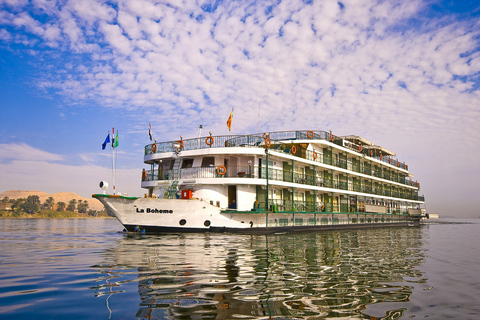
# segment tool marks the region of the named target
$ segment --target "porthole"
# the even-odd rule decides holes
[[[180,225],[182,226],[186,224],[186,220],[185,219],[181,219],[179,222]]]
[[[208,220],[205,220],[204,225],[205,227],[209,227],[211,224],[212,223]]]

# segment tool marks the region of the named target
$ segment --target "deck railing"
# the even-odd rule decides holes
[[[328,132],[312,130],[314,131],[287,131],[273,132],[255,135],[235,135],[213,136],[202,137],[182,140],[163,142],[146,145],[144,149],[145,155],[154,153],[173,152],[177,150],[191,150],[222,147],[265,147],[265,138],[267,134],[273,145],[278,144],[282,140],[325,140],[360,153],[359,146],[343,140],[341,137],[335,136]],[[408,170],[408,166],[398,160],[391,157],[374,156],[377,160],[389,163],[400,168]],[[360,152],[370,157],[369,151],[364,149]],[[182,147],[176,150],[175,146]],[[316,161],[321,162],[324,159]]]
[[[358,210],[356,205],[349,208],[345,205],[323,202],[277,199],[269,199],[268,202],[269,208],[266,208],[266,202],[264,201],[259,203],[259,208],[273,212],[290,212],[307,213],[311,212],[340,213],[353,213],[360,214],[365,213],[365,209]],[[408,208],[395,208],[387,208],[387,214],[408,215]]]
[[[366,184],[354,183],[349,184],[346,180],[334,180],[329,177],[322,177],[314,175],[296,172],[286,171],[275,168],[268,168],[268,179],[271,180],[295,183],[302,185],[316,186],[321,187],[332,188],[385,196],[394,197],[411,200],[418,200],[422,201],[418,195],[416,189],[409,192],[401,190],[390,190],[390,187],[383,186],[377,183],[375,188],[369,183]],[[221,170],[217,167],[210,166],[208,167],[197,167],[168,170],[159,169],[142,171],[142,181],[157,181],[168,180],[210,178],[256,178],[267,179],[267,173],[266,167],[250,166],[226,166],[225,171]]]

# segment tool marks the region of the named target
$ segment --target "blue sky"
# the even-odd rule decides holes
[[[71,191],[87,197],[97,192],[99,180],[112,181],[110,153],[100,146],[112,126],[120,133],[117,163],[117,190],[132,195],[143,195],[140,185],[143,146],[148,143],[148,123],[152,124],[154,136],[160,140],[177,140],[179,136],[194,137],[200,124],[215,135],[227,134],[225,122],[234,108],[233,135],[260,132],[299,129],[331,130],[338,135],[359,135],[396,153],[421,183],[429,211],[443,215],[480,216],[479,184],[480,98],[480,4],[476,1],[124,1],[77,0],[73,1],[17,0],[0,0],[0,192],[15,189],[51,192]]]

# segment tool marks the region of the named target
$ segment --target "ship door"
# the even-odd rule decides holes
[[[258,167],[258,177],[261,178],[262,178],[262,160],[263,159],[259,158]]]
[[[237,209],[237,187],[234,185],[229,185],[228,188],[228,208],[231,209]]]

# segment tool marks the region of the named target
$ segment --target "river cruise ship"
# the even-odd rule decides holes
[[[141,185],[147,191],[143,197],[130,197],[121,195],[101,194],[92,195],[105,205],[106,209],[115,215],[128,231],[165,232],[259,232],[263,233],[346,228],[400,226],[418,225],[425,214],[425,198],[419,195],[420,183],[414,179],[406,163],[396,158],[395,153],[358,136],[337,136],[327,131],[305,130],[297,131],[268,132],[262,134],[210,136],[147,144],[144,149],[144,162],[146,167],[141,174]]]

